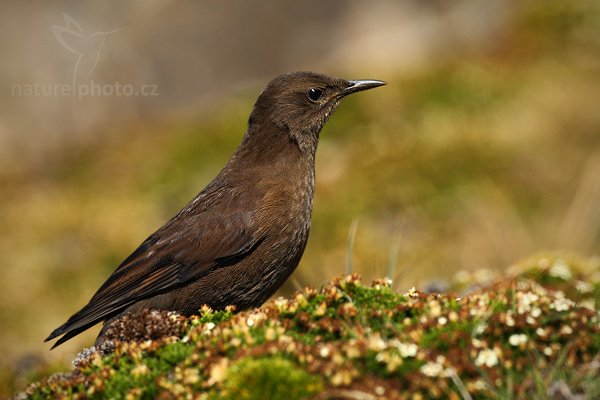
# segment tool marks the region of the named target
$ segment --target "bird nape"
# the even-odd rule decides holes
[[[250,115],[247,128],[240,145],[218,175],[178,213],[144,241],[134,252],[121,263],[85,306],[49,335],[46,341],[59,337],[53,348],[100,322],[105,324],[95,343],[101,345],[105,331],[114,320],[124,314],[135,314],[147,309],[167,310],[186,315],[194,314],[205,304],[218,311],[232,304],[239,310],[259,306],[277,290],[296,268],[305,248],[310,228],[313,203],[315,155],[321,129],[342,98],[352,93],[377,87],[386,83],[378,80],[346,80],[310,72],[296,72],[279,76],[272,80],[259,96]]]

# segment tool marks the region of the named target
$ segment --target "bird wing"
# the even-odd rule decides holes
[[[169,291],[215,269],[229,265],[248,254],[260,243],[261,239],[251,227],[254,220],[252,212],[227,212],[219,207],[212,207],[199,213],[183,211],[148,238],[126,259],[119,266],[95,294],[87,305],[74,315],[64,324],[51,333],[46,341],[64,334],[54,347],[112,315],[121,311],[138,300]]]

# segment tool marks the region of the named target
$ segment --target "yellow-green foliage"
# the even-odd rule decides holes
[[[318,376],[310,374],[291,361],[277,356],[266,358],[244,358],[238,361],[229,368],[225,377],[222,392],[214,396],[214,399],[235,400],[254,400],[275,399],[298,400],[309,398],[321,391],[322,385]]]
[[[332,398],[344,391],[372,399],[445,398],[460,399],[468,393],[475,398],[551,398],[557,389],[590,399],[600,394],[600,374],[596,365],[600,347],[600,261],[553,256],[538,256],[514,266],[511,273],[482,283],[470,279],[470,292],[461,294],[426,294],[413,289],[404,294],[393,291],[389,279],[378,280],[369,286],[363,285],[355,274],[334,280],[320,289],[306,288],[291,298],[271,300],[261,308],[236,314],[204,308],[201,315],[187,319],[180,329],[159,340],[116,341],[114,352],[107,355],[94,353],[79,360],[74,372],[55,376],[30,386],[23,398],[130,398],[275,399]],[[181,320],[165,313],[169,325]]]

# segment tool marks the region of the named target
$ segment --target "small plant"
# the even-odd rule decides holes
[[[370,286],[362,284],[356,274],[336,279],[319,289],[305,288],[292,297],[271,300],[260,308],[235,314],[232,309],[217,312],[203,307],[200,316],[185,318],[167,313],[131,317],[122,325],[136,327],[128,339],[125,332],[115,338],[114,352],[106,355],[95,352],[83,356],[72,373],[55,375],[28,388],[22,398],[139,398],[264,399],[283,399],[326,398],[350,393],[371,399],[442,398],[464,399],[477,398],[495,399],[563,397],[595,398],[599,392],[600,327],[596,296],[598,285],[597,262],[564,257],[541,256],[523,262],[513,268],[511,274],[492,278],[484,274],[474,274],[470,277],[485,276],[486,287],[463,276],[459,284],[480,288],[460,294],[426,294],[413,289],[403,294],[393,291],[390,279],[375,280]],[[140,336],[144,322],[163,328],[166,336],[153,340]],[[171,322],[162,324],[156,319],[161,315]]]

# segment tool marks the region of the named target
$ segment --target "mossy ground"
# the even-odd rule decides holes
[[[293,399],[318,399],[341,398],[356,399],[499,398],[596,398],[600,393],[600,320],[600,261],[560,257],[534,257],[513,267],[507,275],[500,276],[464,275],[450,286],[456,293],[428,294],[413,289],[404,294],[394,291],[389,279],[378,280],[367,286],[362,284],[357,275],[348,275],[334,280],[319,289],[306,288],[290,298],[275,299],[256,309],[234,314],[233,310],[213,311],[205,307],[199,315],[186,319],[171,313],[149,313],[122,323],[121,329],[146,323],[155,325],[158,317],[167,336],[154,340],[139,336],[137,327],[134,341],[115,337],[113,351],[103,355],[97,351],[79,359],[72,372],[55,375],[32,385],[20,396],[24,398],[94,398]]]

